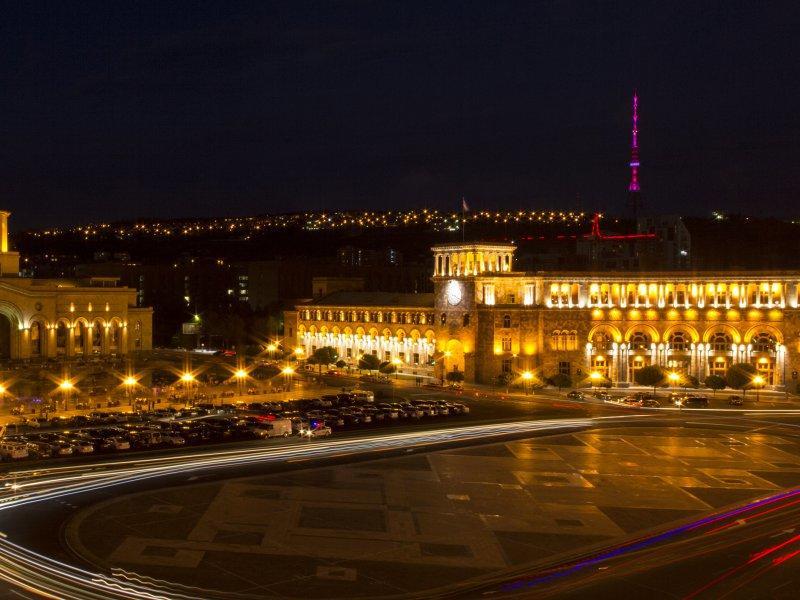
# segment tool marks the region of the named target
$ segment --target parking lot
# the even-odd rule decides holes
[[[274,402],[245,402],[214,404],[201,403],[187,408],[169,408],[129,412],[101,411],[70,416],[42,417],[30,419],[0,440],[0,456],[5,462],[31,459],[53,459],[95,454],[158,449],[299,435],[309,438],[331,435],[338,431],[403,424],[410,425],[455,417],[469,413],[468,405],[443,399],[375,399],[374,393],[365,389],[312,398]]]

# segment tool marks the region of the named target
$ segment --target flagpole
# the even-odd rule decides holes
[[[462,243],[466,242],[465,241],[465,199],[462,195],[461,212],[462,237]]]

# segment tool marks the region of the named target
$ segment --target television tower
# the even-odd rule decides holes
[[[638,95],[634,90],[633,101],[632,126],[632,136],[630,161],[631,177],[628,189],[628,205],[632,209],[634,221],[638,221],[638,212],[642,205],[640,187],[638,176],[638,172],[640,164],[639,154],[638,131]]]

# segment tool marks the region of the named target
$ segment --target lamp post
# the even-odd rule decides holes
[[[132,405],[132,401],[131,392],[133,388],[138,384],[137,379],[132,375],[127,375],[123,381],[125,388],[126,397],[129,405]]]
[[[681,377],[680,373],[676,372],[672,371],[674,372],[669,372],[667,376],[668,380],[673,387],[676,387],[679,383],[681,381]]]
[[[596,371],[592,371],[589,376],[591,383],[593,391],[594,390],[601,379],[603,379],[603,375],[600,372]]]
[[[281,371],[285,378],[286,382],[285,387],[286,391],[290,391],[292,383],[292,377],[295,373],[295,369],[290,366],[286,366]]]
[[[523,382],[524,388],[524,392],[527,396],[529,393],[529,389],[534,377],[532,372],[528,371],[524,371],[521,376]]]
[[[243,396],[243,386],[244,382],[248,376],[247,370],[243,368],[239,368],[234,372],[234,376],[237,382],[237,388],[238,396]]]
[[[396,357],[391,361],[395,368],[395,377],[396,381],[398,379],[399,371],[400,367],[402,366],[403,362],[400,358]]]
[[[184,386],[185,390],[185,405],[189,407],[190,401],[190,394],[191,386],[195,379],[194,375],[190,372],[185,372],[181,375],[180,379]]]
[[[64,398],[64,409],[67,410],[68,408],[68,404],[71,393],[74,388],[74,384],[68,379],[64,379],[58,384],[58,388],[62,394]]]
[[[763,386],[765,382],[765,378],[760,375],[755,375],[752,380],[753,385],[756,387],[756,401],[759,402],[760,398],[760,390]]]

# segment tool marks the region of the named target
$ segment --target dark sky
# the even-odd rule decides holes
[[[597,2],[560,0],[519,2],[172,2],[4,2],[0,28],[0,205],[15,212],[14,227],[138,217],[244,214],[326,208],[455,207],[463,193],[473,207],[576,207],[620,211],[624,208],[631,90],[636,86],[641,96],[642,183],[647,211],[704,214],[713,209],[792,215],[800,189],[800,10],[797,2]]]

